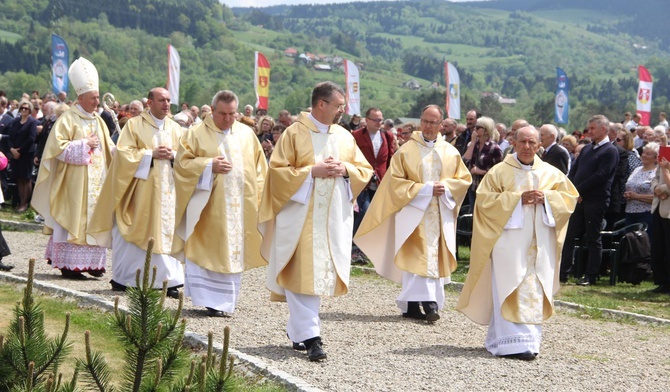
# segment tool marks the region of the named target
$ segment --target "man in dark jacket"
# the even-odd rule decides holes
[[[540,134],[541,146],[545,149],[541,157],[543,161],[548,163],[557,168],[566,175],[569,171],[570,159],[569,152],[562,146],[557,143],[558,130],[553,124],[544,124],[540,129]]]
[[[604,115],[594,115],[588,122],[589,135],[593,138],[593,143],[585,146],[572,167],[568,176],[579,192],[580,196],[576,209],[570,219],[563,249],[560,271],[560,282],[567,282],[567,278],[573,264],[573,257],[575,238],[584,237],[588,251],[588,258],[585,275],[577,284],[584,286],[594,285],[598,276],[602,259],[601,251],[602,247],[600,231],[603,227],[603,220],[609,204],[611,193],[611,188],[619,161],[619,155],[616,148],[608,139],[609,121]]]
[[[456,138],[455,146],[459,151],[462,157],[463,156],[471,139],[471,136],[474,131],[477,119],[482,116],[475,110],[469,110],[466,115],[466,129]]]

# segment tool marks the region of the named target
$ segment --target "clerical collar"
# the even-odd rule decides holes
[[[77,103],[76,106],[85,116],[85,117],[90,118],[90,119],[95,118],[95,113],[90,113],[84,110],[82,106],[81,105]]]
[[[512,156],[514,157],[519,164],[523,170],[532,170],[532,167],[534,163],[534,161],[533,161],[529,164],[525,164],[521,162],[518,158],[516,151]]]
[[[433,140],[429,140],[426,138],[422,136],[422,137],[424,141],[428,147],[433,147],[437,140],[437,138]]]
[[[308,117],[311,121],[312,120],[315,125],[317,129],[320,133],[327,133],[330,126],[322,123],[315,119],[313,115],[310,113],[309,112]]]
[[[165,118],[161,119],[159,119],[153,115],[151,111],[149,110],[148,112],[155,122],[159,130],[163,128],[165,120]]]

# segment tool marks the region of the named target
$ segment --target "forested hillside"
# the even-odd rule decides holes
[[[617,120],[624,110],[634,111],[638,64],[647,65],[654,78],[653,112],[670,111],[670,72],[669,53],[670,33],[659,20],[664,16],[664,2],[659,0],[631,3],[623,0],[595,1],[504,0],[461,4],[435,0],[338,4],[231,10],[214,0],[126,0],[116,1],[88,0],[84,6],[74,0],[36,0],[28,2],[0,1],[0,87],[13,95],[36,88],[45,91],[49,89],[50,33],[58,33],[70,44],[71,60],[82,54],[97,65],[101,79],[101,92],[109,91],[125,102],[145,94],[150,87],[166,84],[167,44],[175,45],[182,58],[181,101],[205,104],[219,88],[236,90],[243,103],[254,103],[253,82],[253,50],[261,50],[271,62],[270,114],[285,108],[295,112],[308,105],[308,92],[315,82],[327,79],[344,83],[344,72],[336,66],[331,73],[315,71],[311,65],[282,55],[289,46],[303,53],[334,55],[353,60],[361,66],[362,107],[380,106],[387,117],[412,116],[427,102],[444,103],[443,61],[454,62],[461,75],[462,109],[476,108],[505,123],[522,116],[536,123],[552,121],[556,66],[563,68],[570,78],[571,127],[580,128],[588,116],[599,111]],[[501,105],[496,99],[481,97],[491,91],[516,100],[516,105]],[[414,92],[401,86],[410,79],[417,79],[423,90]],[[433,81],[443,87],[428,89]]]

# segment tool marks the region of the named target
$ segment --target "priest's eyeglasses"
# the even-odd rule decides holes
[[[420,122],[425,125],[428,126],[433,127],[431,126],[436,126],[441,123],[439,122],[441,121],[432,121],[421,119]]]
[[[341,111],[344,111],[345,109],[345,104],[340,104],[342,105],[337,106],[337,109]],[[323,101],[329,104],[333,104],[329,101],[324,99],[321,101]]]

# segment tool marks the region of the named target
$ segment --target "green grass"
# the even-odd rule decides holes
[[[12,44],[22,38],[22,36],[18,34],[3,30],[0,30],[0,40],[2,40]]]
[[[68,340],[73,343],[73,350],[61,368],[65,380],[70,380],[74,367],[74,359],[85,357],[84,334],[86,330],[91,331],[91,342],[93,349],[102,352],[111,369],[113,374],[121,374],[124,365],[123,348],[114,337],[115,331],[109,321],[110,313],[99,309],[79,307],[74,301],[42,295],[35,295],[35,301],[40,304],[44,312],[45,328],[49,336],[54,337],[63,333],[66,312],[71,314],[71,321]],[[0,289],[0,335],[5,334],[13,316],[13,309],[22,299],[24,285],[14,285],[1,283]],[[263,379],[261,376],[249,378],[234,376],[235,391],[250,392],[282,392],[286,390],[283,386]],[[199,360],[200,355],[194,352],[194,358]],[[185,376],[189,369],[185,369]]]
[[[2,209],[0,209],[0,220],[16,221],[21,222],[29,222],[34,223],[35,213],[34,209],[30,208],[25,212],[21,213],[16,212],[10,207],[5,207]]]

